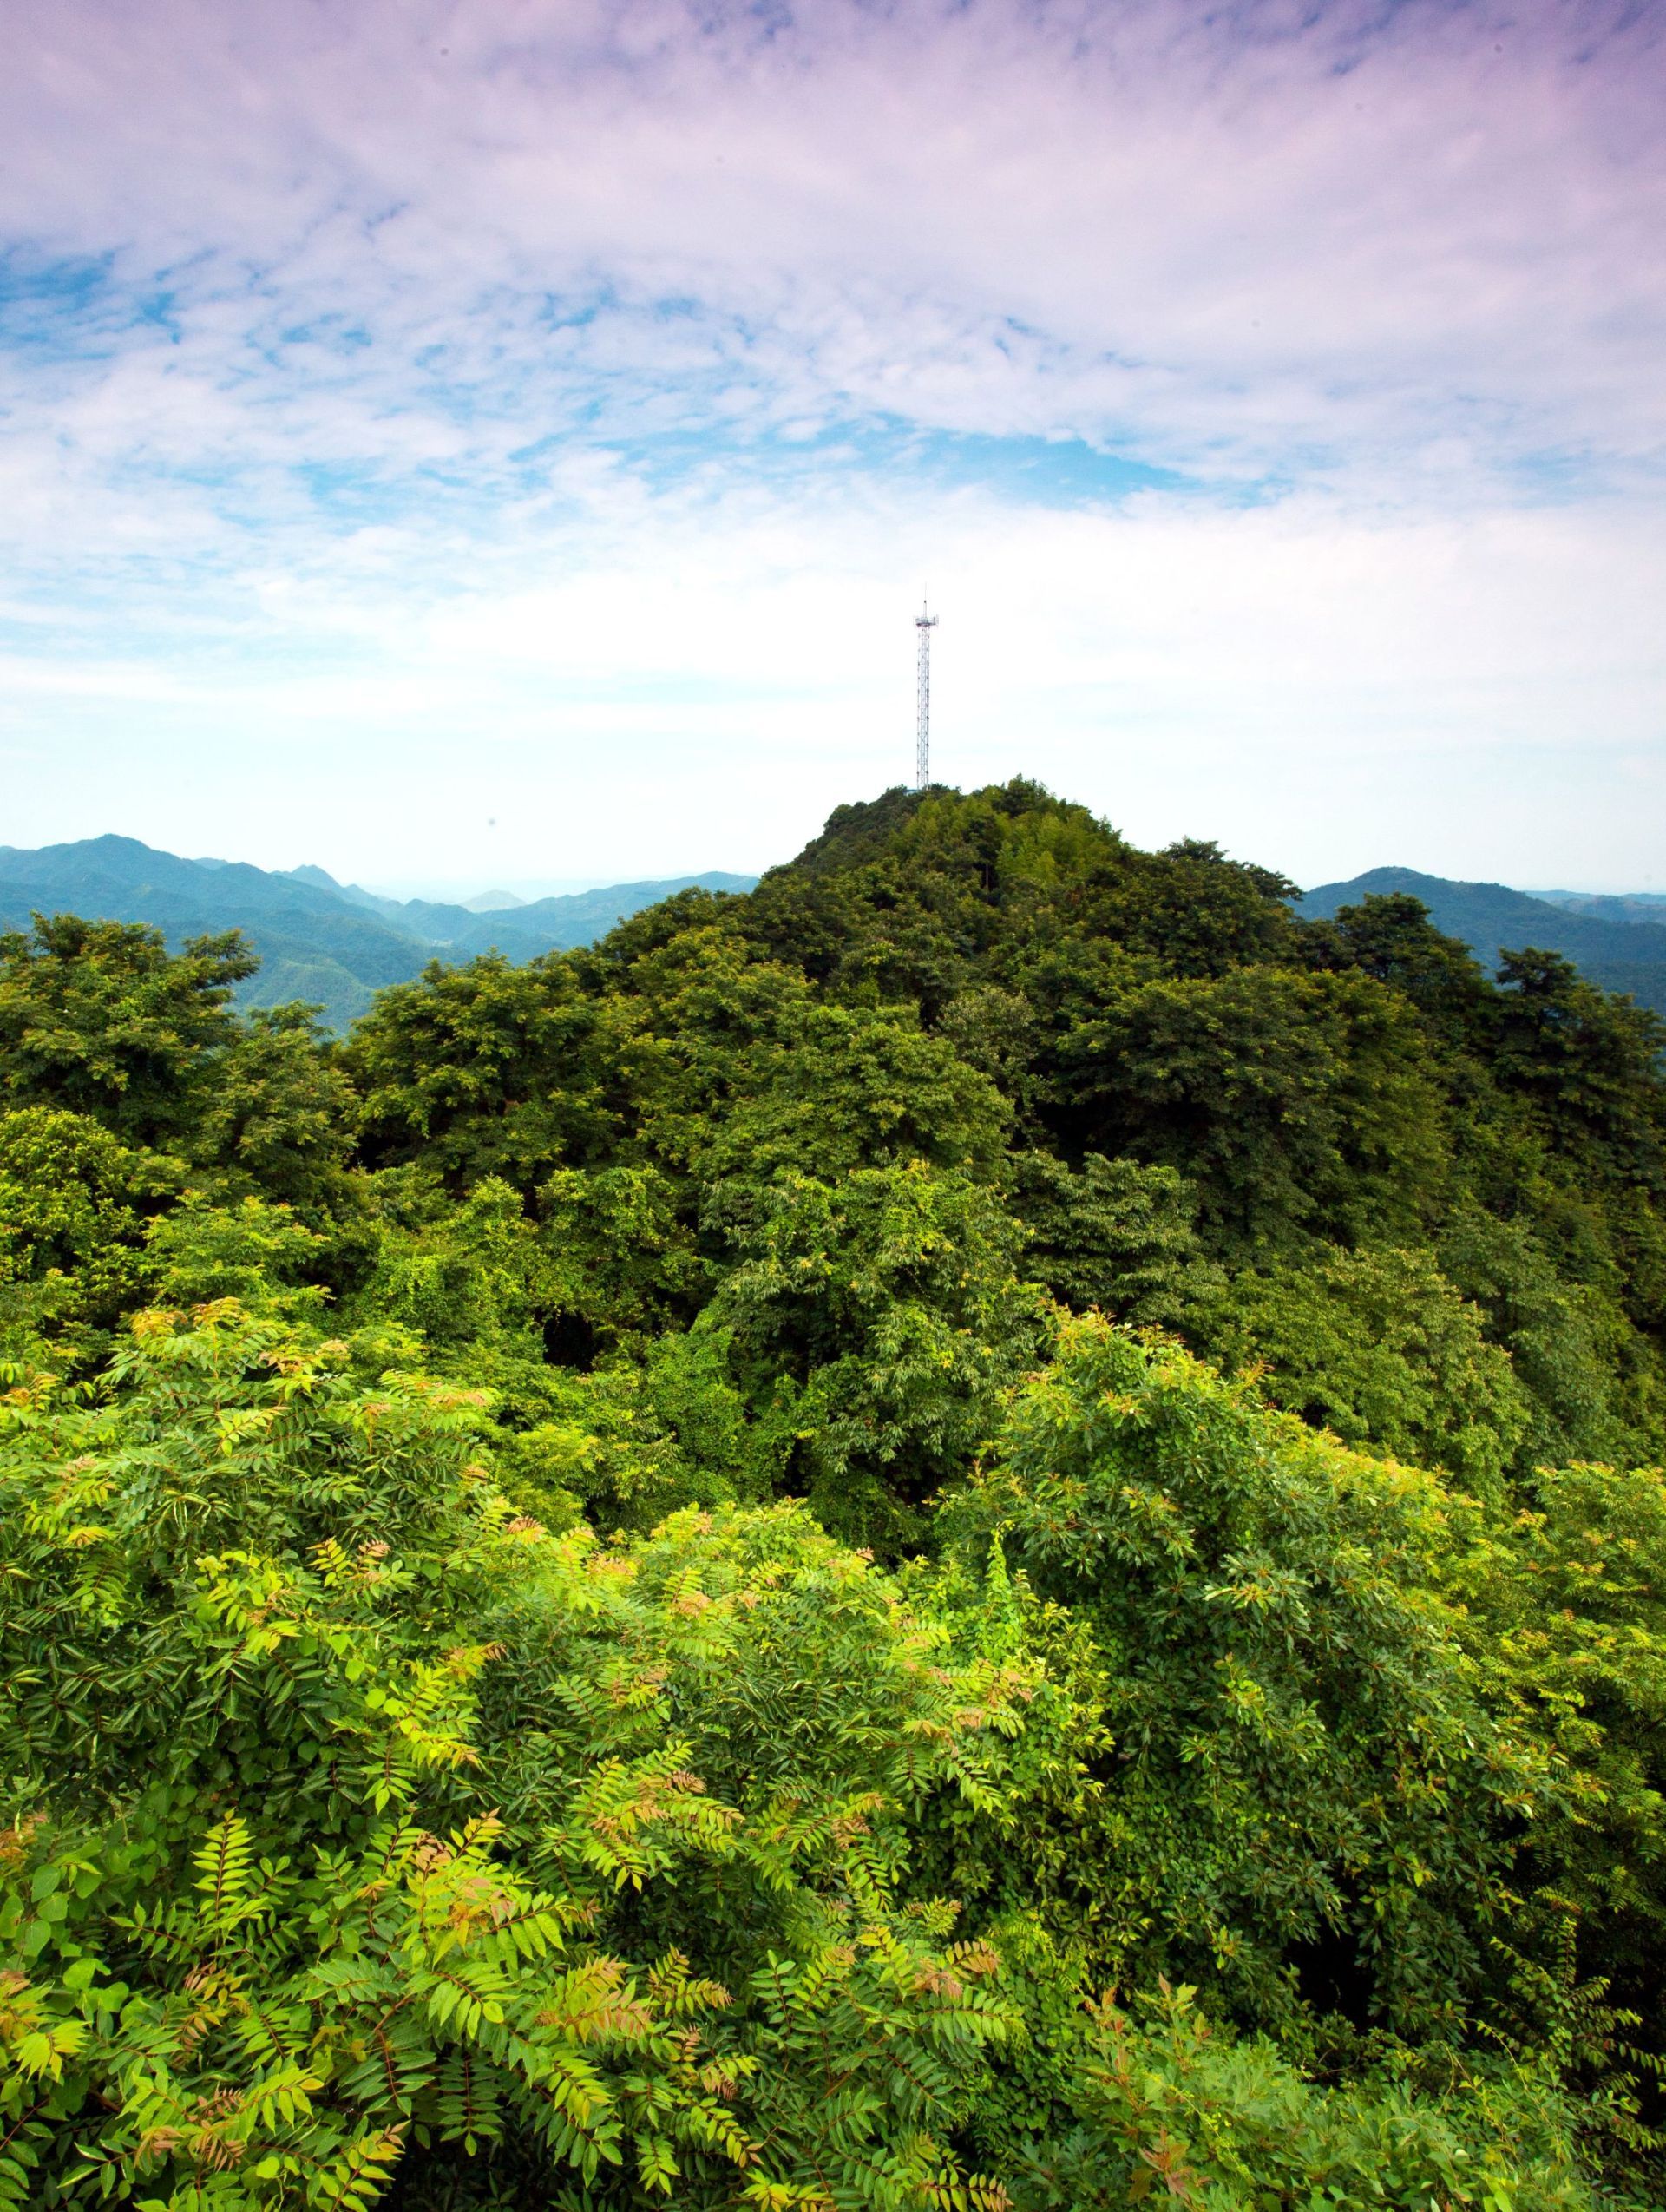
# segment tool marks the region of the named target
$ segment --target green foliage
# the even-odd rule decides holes
[[[1202,978],[1223,975],[1237,968],[1291,962],[1297,940],[1284,902],[1296,895],[1295,884],[1272,871],[1231,861],[1211,842],[1184,838],[1125,875],[1120,896],[1105,917],[1117,935],[1138,950],[1150,952],[1180,976]]]
[[[1467,1207],[1451,1219],[1441,1237],[1438,1252],[1443,1270],[1485,1315],[1491,1340],[1506,1352],[1530,1408],[1529,1426],[1518,1458],[1525,1468],[1585,1459],[1648,1457],[1659,1450],[1657,1382],[1649,1347],[1609,1288],[1560,1275],[1539,1240],[1518,1221],[1502,1221]]]
[[[0,935],[0,1093],[10,1105],[47,1105],[92,1116],[129,1144],[161,1145],[194,1127],[204,1099],[204,1056],[234,1040],[238,1027],[228,1008],[233,985],[253,973],[257,962],[236,933],[193,940],[180,956],[167,954],[160,931],[138,925],[86,922],[62,916],[36,920],[32,931]]]
[[[985,1076],[964,1063],[946,1040],[922,1033],[912,1015],[821,1007],[807,1012],[755,1065],[753,1095],[725,1118],[700,1165],[714,1179],[742,1172],[764,1179],[781,1169],[827,1176],[914,1159],[987,1178],[995,1172],[1010,1115],[1001,1095]]]
[[[1522,1440],[1532,1426],[1532,1409],[1507,1352],[1485,1338],[1486,1316],[1446,1279],[1427,1251],[1368,1249],[1331,1252],[1319,1263],[1238,1277],[1210,1331],[1210,1349],[1230,1367],[1266,1362],[1261,1386],[1272,1401],[1358,1447],[1375,1448],[1416,1465],[1445,1468],[1467,1487],[1496,1495],[1506,1470],[1518,1463]]]
[[[1150,983],[1077,1031],[1067,1049],[1073,1096],[1092,1127],[1120,1149],[1173,1167],[1197,1181],[1204,1218],[1228,1250],[1287,1243],[1293,1228],[1346,1237],[1415,1226],[1441,1180],[1445,1164],[1436,1093],[1420,1067],[1413,1024],[1402,1001],[1364,975],[1309,975],[1238,969],[1218,977],[1165,979]]]
[[[1459,2029],[1487,1965],[1487,1929],[1507,1907],[1512,1822],[1559,1803],[1561,1767],[1547,1748],[1490,1714],[1454,1609],[1440,1594],[1442,1565],[1461,1509],[1429,1475],[1354,1455],[1256,1401],[1174,1347],[1150,1347],[1092,1316],[1067,1325],[1055,1365],[1018,1393],[1000,1464],[950,1504],[947,1526],[969,1559],[998,1534],[1007,1560],[1090,1625],[1103,1670],[1103,1718],[1116,1753],[1078,1815],[1074,1869],[1102,1971],[1206,1980],[1247,2018],[1288,2029],[1301,1999],[1413,2035]]]
[[[579,1324],[598,1343],[640,1334],[685,1315],[698,1303],[707,1275],[692,1231],[681,1218],[678,1185],[653,1165],[620,1165],[599,1170],[558,1169],[538,1191],[538,1207],[543,1226],[541,1242],[549,1271],[549,1311],[555,1320]]]
[[[843,2202],[890,2208],[953,2179],[952,2126],[986,2043],[1008,2028],[988,1946],[952,1941],[953,1907],[900,1907],[907,1805],[935,1783],[980,1790],[979,1730],[997,1725],[1025,1684],[1012,1670],[944,1667],[939,1633],[800,1515],[685,1516],[635,1553],[517,1517],[472,1454],[483,1407],[418,1375],[358,1382],[350,1351],[223,1302],[195,1316],[144,1316],[96,1406],[30,1388],[10,1401],[0,1533],[3,1740],[13,1812],[2,1908],[14,2199],[142,2195],[168,2207],[370,2203],[396,2162],[423,2172],[498,2145],[552,2197],[725,2202],[743,2176],[771,2202],[830,2182]]]
[[[1022,1152],[1013,1159],[1013,1205],[1026,1228],[1026,1261],[1055,1297],[1079,1311],[1096,1308],[1122,1321],[1177,1328],[1219,1303],[1227,1282],[1222,1270],[1204,1259],[1195,1226],[1196,1192],[1173,1168],[1090,1153],[1078,1172],[1045,1152]]]
[[[1494,981],[1401,896],[1302,922],[1283,879],[1190,840],[1152,854],[1026,781],[842,808],[804,855],[741,900],[685,890],[577,953],[442,965],[384,992],[341,1047],[300,1007],[236,1014],[245,949],[62,916],[0,942],[0,2204],[130,2203],[156,2212],[685,2205],[780,2212],[1028,2212],[1059,2204],[1571,2208],[1658,2199],[1666,2067],[1666,1107],[1657,1027],[1542,953],[1510,954]]]
[[[1436,929],[1419,900],[1403,894],[1368,896],[1359,905],[1341,906],[1332,920],[1311,929],[1307,956],[1315,967],[1359,970],[1390,988],[1417,1009],[1427,1028],[1444,1046],[1462,1047],[1487,1005],[1487,988],[1480,969],[1463,942]]]
[[[321,1049],[324,1039],[307,1007],[250,1010],[239,1037],[218,1057],[193,1141],[193,1153],[204,1165],[221,1165],[242,1186],[318,1215],[341,1203],[344,1171],[351,1154],[357,1116],[357,1100],[338,1065]]]
[[[585,1513],[599,1528],[649,1530],[668,1513],[684,1506],[764,1501],[784,1487],[783,1469],[796,1440],[788,1419],[756,1418],[733,1374],[730,1331],[705,1325],[695,1333],[666,1332],[634,1355],[607,1358],[588,1372],[560,1371],[545,1385],[535,1415],[500,1446],[502,1463],[542,1515]]]
[[[583,1077],[583,1057],[597,1020],[566,963],[551,958],[515,968],[500,956],[487,955],[454,971],[432,963],[420,982],[385,989],[353,1034],[347,1062],[363,1103],[364,1145],[373,1165],[421,1160],[450,1186],[489,1173],[534,1181],[575,1151],[581,1156],[605,1137],[613,1121],[606,1101]]]
[[[1014,1273],[1020,1235],[989,1193],[961,1176],[915,1161],[903,1167],[861,1169],[836,1184],[788,1173],[758,1196],[755,1218],[738,1235],[739,1262],[725,1278],[701,1321],[730,1335],[734,1364],[755,1404],[788,1423],[797,1440],[805,1493],[825,1526],[891,1550],[925,1533],[920,1508],[977,1450],[995,1424],[999,1394],[1040,1349],[1045,1320],[1039,1296]]]
[[[1166,1986],[1136,2015],[1107,2000],[1095,2008],[1073,2084],[1077,2123],[1058,2143],[1035,2146],[1018,2195],[1020,2207],[1085,2212],[1163,2199],[1216,2212],[1300,2204],[1423,2212],[1428,2205],[1474,2208],[1474,2212],[1557,2212],[1590,2202],[1577,2154],[1576,2111],[1551,2072],[1458,2065],[1432,2089],[1403,2063],[1383,2066],[1357,2084],[1323,2088],[1305,2078],[1266,2040],[1235,2044],[1212,2033],[1188,1988]]]
[[[1624,2004],[1647,2016],[1650,2047],[1661,2049],[1666,2026],[1658,1965],[1666,1925],[1666,1477],[1658,1470],[1577,1466],[1538,1473],[1527,1504],[1495,1531],[1484,1548],[1452,1563],[1451,1579],[1477,1625],[1473,1647],[1507,1697],[1569,1764],[1577,1785],[1532,1833],[1527,1868],[1556,1912],[1572,1915],[1581,1932],[1580,1961]]]
[[[101,1336],[142,1297],[148,1276],[144,1250],[146,1218],[182,1176],[179,1164],[128,1148],[88,1116],[34,1106],[0,1114],[0,1344],[16,1354],[49,1335],[57,1347],[51,1357],[73,1359],[95,1349]]]
[[[441,1351],[467,1347],[485,1350],[506,1346],[530,1352],[535,1315],[548,1300],[548,1259],[515,1190],[498,1178],[485,1178],[455,1207],[436,1202],[436,1194],[408,1178],[400,1194],[408,1203],[387,1207],[376,1268],[354,1303],[364,1318],[403,1327]]]
[[[264,1309],[296,1315],[318,1313],[329,1292],[314,1280],[327,1240],[306,1226],[291,1208],[248,1196],[234,1205],[216,1204],[197,1191],[186,1191],[176,1208],[153,1219],[148,1232],[152,1287],[161,1299],[193,1306],[234,1297]]]
[[[1570,963],[1557,954],[1528,950],[1505,955],[1499,978],[1509,988],[1499,994],[1492,1011],[1498,1032],[1496,1059],[1500,1080],[1527,1101],[1541,1134],[1559,1152],[1576,1154],[1623,1186],[1657,1195],[1663,1188],[1661,1154],[1663,1116],[1658,1063],[1666,1041],[1666,1022],[1626,1000],[1610,997],[1578,976]]]

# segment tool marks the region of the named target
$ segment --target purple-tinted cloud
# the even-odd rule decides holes
[[[37,747],[52,699],[128,699],[232,719],[283,692],[288,717],[381,718],[390,745],[428,699],[469,697],[468,653],[603,685],[606,654],[646,657],[672,727],[715,690],[763,679],[790,699],[822,608],[843,607],[853,642],[895,580],[958,566],[968,603],[1008,610],[1011,670],[1057,670],[1055,706],[1086,758],[1112,664],[1149,731],[1325,725],[1387,746],[1426,725],[1574,744],[1582,700],[1635,750],[1660,730],[1653,698],[1666,330],[1666,10],[1659,4],[1144,3],[690,5],[680,0],[291,0],[230,10],[219,0],[14,0],[0,103],[0,617],[14,625],[0,712]],[[1171,473],[1162,492],[1013,496],[981,442],[1075,441]],[[758,676],[747,639],[770,622],[793,645]],[[1562,621],[1568,691],[1532,657]],[[494,706],[506,730],[532,711],[511,684]],[[1002,582],[1005,546],[1024,547],[1025,576]],[[1144,591],[1146,629],[1118,626]]]
[[[1659,454],[1666,395],[1656,370],[1666,317],[1662,16],[1656,9],[1331,8],[1043,7],[734,9],[519,4],[224,7],[174,0],[119,7],[25,0],[13,14],[13,48],[35,56],[0,89],[7,226],[47,255],[105,255],[129,297],[164,302],[148,340],[189,384],[329,395],[365,392],[358,436],[443,391],[516,412],[528,395],[562,429],[561,397],[617,388],[653,423],[817,422],[876,410],[958,430],[1116,439],[1187,467],[1332,465],[1453,436],[1481,463],[1570,450],[1599,463]]]

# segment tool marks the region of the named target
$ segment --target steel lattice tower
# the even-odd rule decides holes
[[[917,709],[915,789],[924,791],[930,783],[929,754],[929,633],[940,619],[929,616],[923,601],[922,614],[915,619],[917,634]]]

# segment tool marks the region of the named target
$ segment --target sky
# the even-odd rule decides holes
[[[797,850],[834,805],[913,778],[915,613],[933,605],[933,770],[963,788],[1022,773],[1093,808],[1141,845],[1202,836],[1309,883],[1388,863],[1538,887],[1666,888],[1666,0],[760,0],[753,6],[658,0],[10,0],[0,108],[0,842],[27,846],[115,830],[174,850],[435,888],[759,869]]]

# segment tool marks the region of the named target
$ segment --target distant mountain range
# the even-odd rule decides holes
[[[685,888],[745,892],[757,878],[718,872],[624,884],[540,900],[480,911],[469,905],[388,897],[336,881],[318,867],[275,873],[242,863],[182,858],[129,838],[108,836],[35,850],[0,846],[0,928],[26,928],[34,911],[154,924],[174,947],[187,937],[239,928],[262,957],[262,969],[238,994],[248,1005],[272,1005],[300,998],[322,1005],[328,1025],[340,1032],[365,1010],[377,988],[413,978],[434,957],[460,962],[494,948],[516,962],[594,942],[621,919]]]
[[[1614,922],[1657,923],[1666,924],[1666,893],[1645,893],[1603,895],[1558,890],[1535,889],[1527,896],[1598,919]]]
[[[594,942],[622,919],[686,887],[744,893],[758,878],[720,872],[626,883],[521,903],[508,892],[488,892],[464,903],[398,899],[337,881],[316,866],[279,872],[220,860],[182,858],[126,837],[109,836],[34,850],[0,846],[0,928],[26,927],[34,910],[158,925],[174,947],[189,936],[240,928],[262,957],[261,970],[238,994],[245,1004],[268,1005],[299,999],[322,1005],[329,1027],[344,1032],[384,986],[412,979],[434,957],[461,962],[493,948],[515,962]],[[1602,987],[1627,993],[1666,1016],[1666,895],[1604,896],[1557,890],[1530,894],[1496,883],[1461,882],[1389,866],[1308,891],[1297,910],[1318,919],[1374,893],[1407,892],[1422,901],[1438,928],[1464,941],[1489,968],[1503,950],[1533,946],[1562,953]]]
[[[1602,988],[1630,994],[1641,1003],[1666,1016],[1666,898],[1643,893],[1614,897],[1552,890],[1532,896],[1500,884],[1447,880],[1399,867],[1373,870],[1348,882],[1322,884],[1306,893],[1297,909],[1305,917],[1323,919],[1372,894],[1407,893],[1423,903],[1438,929],[1463,941],[1491,968],[1503,949],[1518,950],[1529,947],[1561,953]]]

